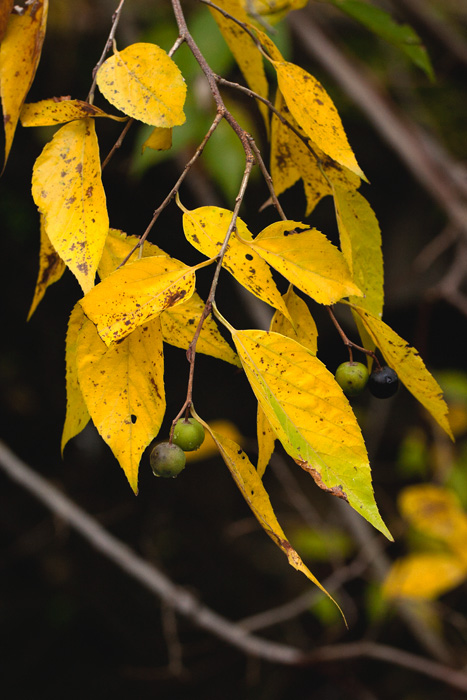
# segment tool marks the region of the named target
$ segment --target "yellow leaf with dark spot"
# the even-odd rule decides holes
[[[21,109],[34,78],[39,63],[46,27],[48,8],[48,0],[36,0],[27,5],[22,15],[16,14],[10,16],[6,32],[0,47],[0,93],[2,104],[5,133],[5,149],[4,168],[8,158]]]
[[[394,369],[405,386],[426,409],[453,440],[453,436],[448,419],[448,408],[444,400],[441,388],[426,367],[418,352],[381,320],[360,307],[354,306],[352,307],[361,319],[369,335],[375,344],[380,350],[388,365]]]
[[[61,278],[66,268],[65,264],[53,247],[45,231],[44,220],[41,215],[40,236],[39,271],[33,300],[28,315],[27,320],[29,320],[43,297],[47,288]]]
[[[54,248],[76,277],[85,294],[93,287],[96,271],[103,249],[109,226],[105,194],[102,184],[98,144],[93,119],[84,119],[71,122],[60,128],[35,162],[32,183],[32,191],[35,203],[45,220],[45,230]]]
[[[104,117],[112,119],[116,121],[127,121],[127,117],[121,117],[110,115],[97,107],[81,100],[64,98],[50,98],[34,103],[29,103],[24,105],[20,115],[21,124],[25,127],[48,126],[64,123],[78,119],[90,117]]]
[[[233,338],[236,348],[253,391],[276,435],[286,451],[305,471],[309,472],[320,488],[347,501],[353,508],[390,539],[392,539],[377,509],[372,488],[370,467],[364,441],[358,424],[349,403],[335,379],[319,359],[297,342],[280,334],[256,330],[233,331]]]
[[[257,413],[257,429],[258,451],[257,472],[259,477],[262,478],[265,472],[267,466],[274,452],[275,446],[276,436],[260,404],[258,404]]]
[[[138,327],[158,315],[164,310],[189,299],[194,292],[196,268],[189,267],[177,260],[164,256],[151,256],[128,263],[111,274],[89,292],[80,302],[86,314],[96,325],[100,336],[107,345],[117,342],[131,333]]]
[[[203,425],[207,428],[215,442],[240,491],[260,524],[273,541],[285,554],[291,566],[302,573],[332,599],[330,595],[305,565],[296,551],[287,539],[276,517],[267,492],[256,470],[243,450],[232,440],[212,430],[209,425],[203,422]]]
[[[142,145],[142,153],[144,153],[145,149],[149,148],[153,150],[163,151],[168,150],[172,147],[172,134],[173,130],[172,128],[154,127],[149,136]]]
[[[85,324],[89,323],[80,305],[77,303],[71,312],[68,324],[66,339],[66,393],[67,401],[65,422],[62,435],[61,446],[62,456],[65,447],[69,440],[74,437],[82,431],[89,421],[90,417],[79,383],[76,355],[77,349],[78,335]]]
[[[336,107],[322,85],[310,74],[300,67],[292,63],[284,61],[272,61],[277,73],[279,88],[292,115],[308,137],[327,155],[365,180],[365,176],[358,164],[349,143]]]
[[[163,376],[164,364],[162,336],[159,318],[154,318],[136,329],[119,343],[107,347],[100,338],[93,323],[87,318],[78,335],[76,357],[79,385],[94,424],[104,441],[108,444],[123,470],[134,492],[138,490],[138,471],[142,453],[159,431],[165,412],[166,405]]]
[[[302,223],[293,221],[280,221],[272,224],[262,231],[249,245],[266,261],[294,285],[319,303],[329,305],[346,296],[362,294],[353,282],[343,255],[322,233]]]
[[[97,72],[97,85],[104,96],[111,104],[133,118],[150,125],[167,128],[183,124],[185,120],[183,108],[186,96],[186,84],[178,67],[165,51],[155,44],[147,43],[134,43],[120,52],[115,51],[114,55],[106,60]]]
[[[177,347],[187,349],[192,340],[205,304],[195,291],[192,297],[187,301],[179,305],[171,307],[161,313],[161,326],[164,341]],[[98,270],[99,276],[103,279],[118,268],[122,262],[139,241],[137,236],[128,236],[124,233],[114,229],[110,229]],[[234,351],[220,333],[217,324],[211,315],[205,319],[196,347],[197,351],[239,366],[239,361]],[[171,258],[164,251],[146,240],[142,249],[142,257],[155,256],[164,256]]]
[[[272,118],[271,139],[271,173],[276,193],[280,194],[294,184],[297,180],[302,179],[307,202],[306,215],[308,216],[322,198],[333,193],[333,182],[348,190],[358,189],[361,182],[360,177],[328,156],[308,137],[295,120],[287,106],[279,89],[276,94],[275,106],[281,115],[295,128],[302,138],[295,133],[274,114]]]
[[[268,304],[281,311],[284,315],[288,315],[287,309],[275,284],[268,264],[249,246],[252,236],[246,225],[241,219],[237,217],[236,226],[239,237],[232,233],[222,264],[234,277],[241,284],[253,294]],[[185,211],[183,218],[183,225],[186,238],[195,248],[209,258],[218,255],[228,230],[232,217],[232,211],[213,206],[206,206],[189,211]]]

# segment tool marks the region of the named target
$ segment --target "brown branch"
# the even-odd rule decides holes
[[[117,27],[125,0],[120,0],[119,4],[112,17],[112,24],[110,32],[101,56],[93,71],[93,80],[87,99],[88,104],[93,104],[97,78],[97,73],[103,62],[114,41]]]

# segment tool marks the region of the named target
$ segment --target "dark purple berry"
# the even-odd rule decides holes
[[[391,368],[387,366],[384,366],[373,371],[369,378],[368,387],[372,395],[378,398],[390,398],[397,392],[399,385],[399,379],[397,373]]]

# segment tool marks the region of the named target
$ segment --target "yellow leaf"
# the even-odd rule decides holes
[[[22,127],[49,126],[89,117],[104,117],[119,121],[126,121],[128,117],[121,117],[110,115],[97,107],[81,100],[65,98],[50,98],[34,103],[29,103],[24,105],[20,115]]]
[[[206,431],[205,435],[205,439],[199,449],[186,453],[186,463],[202,461],[219,455],[218,447],[211,436],[210,432]],[[225,438],[229,438],[241,446],[244,440],[238,429],[232,422],[224,420],[210,421],[210,429],[215,432],[221,433]]]
[[[307,294],[318,303],[330,305],[341,299],[350,295],[362,295],[352,280],[347,265],[341,252],[319,231],[299,222],[291,221],[280,221],[272,224],[262,231],[249,245],[255,251],[295,286]]]
[[[210,433],[216,444],[239,489],[258,521],[277,546],[285,553],[291,566],[302,573],[332,599],[330,595],[305,565],[296,551],[288,541],[276,517],[268,495],[256,470],[243,450],[232,440],[212,430],[208,424],[202,422]]]
[[[302,8],[307,4],[308,0],[242,0],[242,4],[245,8],[253,17],[257,16],[262,18],[268,22],[274,24],[281,20],[286,14],[293,10]]]
[[[37,0],[26,7],[23,14],[10,16],[6,32],[0,47],[0,94],[2,103],[5,134],[5,149],[4,168],[8,158],[21,109],[27,94],[32,84],[40,58],[46,27],[48,8],[48,0]]]
[[[466,566],[452,554],[431,552],[412,554],[396,561],[391,568],[382,588],[383,595],[389,598],[403,597],[430,600],[436,598],[460,584],[465,580],[467,573]]]
[[[1,42],[5,34],[10,16],[10,14],[14,4],[14,0],[3,0],[0,4],[0,42]]]
[[[257,471],[260,478],[262,478],[273,453],[274,453],[276,436],[260,404],[258,404],[257,415],[257,429],[258,451]]]
[[[246,225],[241,219],[237,218],[236,226],[240,240],[233,232],[223,260],[223,267],[229,271],[239,283],[260,299],[288,316],[288,311],[275,284],[268,264],[249,246],[252,236]],[[215,206],[205,206],[190,211],[184,210],[183,222],[184,232],[187,239],[195,248],[209,258],[216,256],[220,250],[232,218],[232,212]]]
[[[333,192],[342,251],[347,263],[354,282],[364,294],[363,299],[349,299],[381,319],[383,308],[384,299],[383,280],[383,260],[381,246],[381,231],[375,215],[371,207],[367,201],[359,192],[346,189],[336,185]]]
[[[94,122],[91,118],[71,122],[60,128],[35,162],[32,183],[32,191],[35,203],[45,219],[45,229],[51,243],[64,262],[73,272],[85,294],[93,287],[97,266],[102,253],[109,226],[105,195],[101,179],[99,151]]]
[[[28,315],[27,320],[29,320],[43,297],[47,288],[61,278],[64,272],[66,266],[53,247],[45,231],[44,220],[41,215],[40,234],[39,271],[33,300]]]
[[[187,301],[177,306],[171,307],[161,313],[162,332],[164,341],[177,347],[187,349],[192,340],[205,304],[195,291],[192,297]],[[110,229],[98,270],[99,276],[103,279],[116,270],[139,241],[139,237],[127,235],[115,229]],[[220,333],[216,323],[210,315],[205,321],[196,347],[197,351],[239,366],[239,361],[234,351]],[[142,250],[142,257],[157,256],[164,256],[171,259],[163,250],[145,240]]]
[[[296,341],[306,347],[312,354],[316,355],[317,351],[317,340],[318,336],[316,324],[306,304],[293,290],[291,285],[288,291],[283,297],[293,323],[293,326],[289,320],[278,311],[276,311],[272,319],[270,327],[270,331],[282,334]]]
[[[186,302],[168,309],[161,314],[161,322],[164,341],[179,348],[188,349],[198,325],[205,303],[195,291],[191,298]],[[200,352],[225,361],[236,366],[240,366],[240,362],[236,354],[221,334],[217,325],[212,316],[208,316],[205,320],[196,345],[196,352]]]
[[[134,43],[120,52],[116,51],[113,56],[106,60],[97,72],[97,85],[104,96],[111,104],[133,118],[150,125],[167,128],[183,124],[186,120],[183,110],[186,94],[186,84],[178,67],[162,48],[150,43]]]
[[[353,306],[354,310],[360,317],[368,333],[375,344],[380,350],[388,365],[396,371],[400,379],[417,400],[422,404],[449,436],[453,439],[452,433],[448,419],[448,408],[443,398],[442,390],[434,378],[427,369],[418,352],[399,336],[385,323],[381,319],[377,318],[361,307]]]
[[[269,90],[262,56],[251,37],[237,24],[214,9],[210,10],[250,89],[267,99]],[[241,21],[248,24],[249,19],[239,0],[219,0],[216,5]],[[266,125],[266,129],[269,130],[269,111],[265,104],[259,102],[258,106]]]
[[[71,312],[68,324],[66,339],[66,391],[67,401],[65,422],[62,435],[61,446],[62,456],[65,447],[69,440],[81,432],[88,423],[90,416],[79,384],[76,357],[78,336],[83,326],[89,322],[78,303],[77,303]]]
[[[358,424],[348,401],[333,376],[320,361],[305,348],[293,340],[276,333],[255,330],[237,331],[232,330],[233,340],[251,386],[274,431],[287,453],[306,471],[310,473],[319,487],[349,502],[351,506],[387,537],[392,539],[378,512],[373,493],[370,468],[364,442]]]
[[[467,568],[467,553],[466,549],[467,535],[467,516],[462,509],[455,493],[445,488],[432,484],[423,484],[405,488],[399,496],[399,507],[403,516],[413,527],[427,535],[445,542],[464,564]]]
[[[333,193],[332,184],[336,183],[349,191],[360,187],[360,178],[352,172],[335,161],[323,152],[318,146],[307,137],[296,121],[285,103],[282,95],[278,89],[276,96],[276,108],[280,113],[308,142],[309,149],[304,141],[274,114],[272,118],[271,139],[271,173],[276,193],[280,194],[294,184],[298,179],[302,178],[307,202],[306,215],[308,216],[322,198]]]
[[[126,264],[111,274],[89,292],[80,302],[86,314],[96,325],[100,336],[107,345],[117,342],[131,333],[138,327],[158,315],[166,309],[187,300],[194,293],[196,268],[190,268],[179,261],[165,256],[151,256]]]
[[[160,430],[166,407],[163,376],[164,364],[160,320],[156,318],[140,326],[120,342],[108,348],[101,340],[93,323],[87,319],[78,335],[76,356],[79,384],[92,419],[98,431],[122,467],[133,490],[137,493],[139,463],[144,450]]]
[[[354,154],[349,144],[339,115],[336,108],[331,99],[323,87],[313,76],[297,65],[284,61],[272,61],[277,73],[279,88],[290,111],[307,136],[328,156],[353,172],[361,178],[366,179],[365,175],[358,165]]]
[[[169,150],[172,146],[172,128],[154,127],[149,136],[142,145],[142,154],[148,148],[161,151]]]

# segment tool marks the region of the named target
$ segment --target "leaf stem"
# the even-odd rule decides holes
[[[352,348],[354,348],[365,354],[370,356],[374,361],[378,369],[382,369],[380,363],[375,353],[357,344],[350,340],[338,322],[330,306],[327,306],[326,308],[333,323],[342,339],[343,343],[347,346],[349,353],[350,362],[353,362]]]

